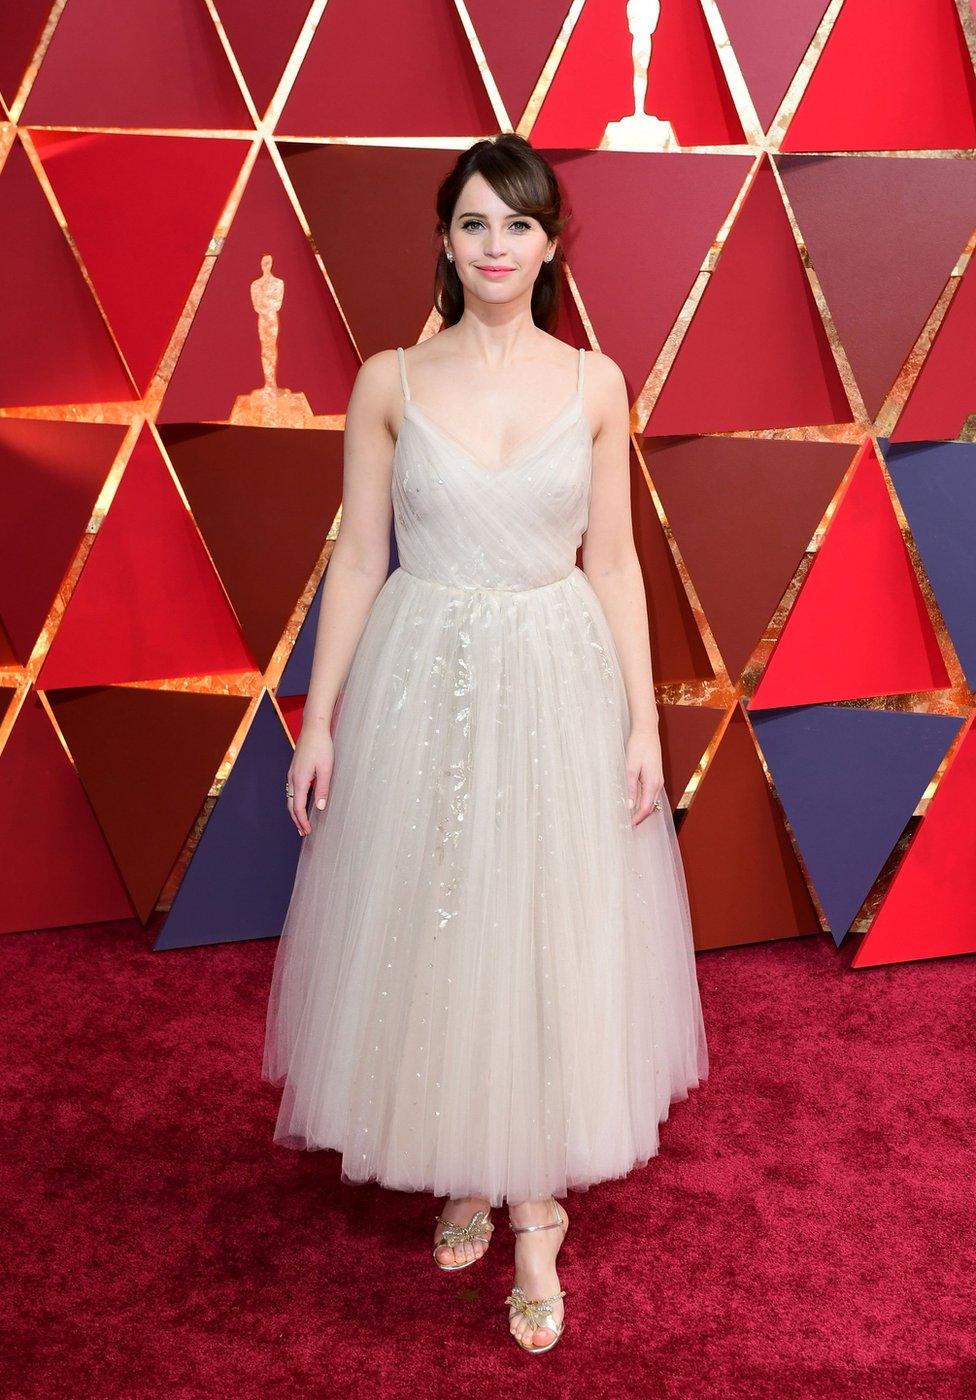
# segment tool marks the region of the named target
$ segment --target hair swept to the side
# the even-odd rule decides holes
[[[561,190],[551,166],[526,139],[515,133],[503,133],[478,141],[459,154],[457,161],[439,186],[436,199],[438,252],[434,278],[434,304],[445,326],[458,323],[464,308],[463,288],[455,265],[446,256],[442,238],[448,232],[461,191],[473,174],[480,174],[511,210],[535,217],[551,240],[558,239],[570,215],[564,214]],[[549,333],[554,332],[559,316],[564,258],[561,239],[550,262],[543,261],[533,288],[531,307],[534,322]]]

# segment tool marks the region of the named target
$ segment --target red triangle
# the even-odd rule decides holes
[[[580,13],[531,132],[532,145],[582,149],[613,148],[613,135],[607,135],[607,127],[635,112],[633,41],[628,25],[627,7],[616,0],[587,0]],[[699,0],[667,0],[653,33],[643,112],[670,123],[677,143],[682,146],[743,144],[745,136]]]
[[[756,5],[756,0],[719,0],[719,8],[731,43],[764,131],[768,129],[815,34],[827,7],[828,0],[790,0],[789,4]]]
[[[876,416],[938,300],[976,221],[976,162],[935,157],[930,159],[864,155],[857,157],[782,156],[776,163],[836,328],[870,416]],[[916,436],[955,437],[955,431]]]
[[[33,131],[31,135],[104,310],[141,391],[145,388],[170,340],[198,274],[219,217],[248,149],[247,142],[179,137]]]
[[[916,831],[851,966],[858,967],[976,953],[976,732],[976,716],[970,716],[966,730],[926,812]]]
[[[297,218],[270,156],[263,149],[256,159],[222,249],[209,278],[157,416],[158,422],[228,421],[238,398],[259,389],[264,381],[257,316],[251,298],[251,283],[262,274],[262,256],[272,255],[271,273],[285,282],[277,342],[276,384],[297,396],[304,395],[312,415],[344,414],[360,363],[308,239]]]
[[[72,0],[60,10],[54,33],[26,101],[22,122],[47,126],[124,127],[202,130],[247,130],[253,124],[208,8],[198,0],[143,0],[134,4],[119,4],[117,0]]]
[[[0,590],[4,624],[14,644],[19,664],[26,665],[81,542],[105,479],[125,437],[127,428],[118,424],[51,420],[0,418],[0,497],[3,501],[6,530],[0,561]]]
[[[134,911],[73,764],[69,761],[38,696],[32,691],[27,695],[0,756],[0,840],[7,877],[0,889],[0,933],[14,932],[131,918]]]
[[[419,137],[484,134],[497,130],[497,120],[453,0],[430,0],[424,4],[390,4],[388,0],[328,0],[277,126],[277,134],[305,136],[326,132],[348,137]]]
[[[644,430],[655,435],[695,434],[849,422],[853,417],[770,165],[764,161],[729,233],[720,256]]]
[[[753,161],[743,155],[650,153],[605,151],[586,153],[547,150],[574,215],[567,229],[567,252],[576,284],[599,336],[601,349],[618,363],[627,381],[629,401],[635,402],[695,282],[698,272],[742,187]],[[611,229],[621,256],[608,256],[607,229]],[[621,257],[627,268],[622,276]]]
[[[686,873],[696,949],[715,948],[800,936],[822,930],[778,804],[766,779],[748,721],[738,703],[681,825],[678,838]]]
[[[297,42],[311,6],[311,0],[276,0],[274,7],[251,0],[217,0],[216,8],[226,35],[237,60],[258,112],[264,114],[279,83],[288,60]]]
[[[852,461],[853,449],[847,444],[707,436],[645,441],[648,469],[700,603],[732,679],[740,677],[799,567],[807,546]],[[648,589],[649,607],[654,598]]]
[[[921,440],[951,440],[960,436],[967,419],[976,412],[976,384],[973,372],[973,347],[976,343],[976,260],[971,257],[891,436],[892,441]]]
[[[9,108],[18,92],[26,69],[42,37],[45,25],[52,7],[52,0],[18,0],[18,4],[0,5],[0,94]]]
[[[845,0],[780,148],[785,151],[861,151],[964,149],[976,146],[976,79],[954,0]]]
[[[507,112],[516,127],[538,82],[567,15],[567,0],[533,0],[532,5],[520,6],[517,25],[512,23],[510,11],[491,0],[466,0],[466,9]]]
[[[181,501],[148,427],[144,425],[107,515],[99,531],[38,676],[38,686],[47,689],[254,670],[256,666],[241,637],[236,620],[191,517]]]
[[[14,140],[0,175],[0,311],[4,349],[0,365],[0,401],[6,406],[132,401],[133,391],[103,319],[20,142]]]
[[[47,697],[99,822],[127,886],[138,916],[145,922],[152,914],[162,889],[198,819],[216,773],[252,700],[246,695],[192,693],[157,687],[105,686],[50,693]]]
[[[858,455],[852,475],[823,542],[804,581],[750,704],[751,710],[941,689],[951,683],[928,616],[919,583],[904,543],[876,455],[867,440]]]

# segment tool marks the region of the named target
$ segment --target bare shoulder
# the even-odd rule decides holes
[[[630,411],[629,397],[625,378],[618,364],[609,356],[598,350],[587,350],[585,355],[584,384],[584,396],[594,436],[598,437],[608,426],[625,423],[629,431]]]
[[[608,392],[612,397],[614,391],[626,387],[623,372],[613,359],[601,351],[597,350],[587,349],[585,355],[585,366],[587,378],[597,389]]]
[[[351,417],[355,421],[380,421],[392,431],[398,421],[398,405],[400,398],[398,358],[396,348],[389,348],[371,354],[362,363],[357,373],[350,396],[347,412],[347,428]]]

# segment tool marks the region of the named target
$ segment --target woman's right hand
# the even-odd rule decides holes
[[[319,811],[325,808],[329,792],[334,760],[333,740],[328,725],[321,728],[303,725],[287,777],[287,786],[291,795],[287,796],[288,810],[301,836],[309,835],[311,824],[306,811],[309,789],[314,785],[315,806]]]

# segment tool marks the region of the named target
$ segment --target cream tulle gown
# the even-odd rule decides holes
[[[398,348],[405,413],[393,460],[392,495],[399,560],[370,610],[345,681],[334,733],[334,770],[326,809],[313,808],[274,965],[262,1076],[284,1087],[273,1140],[284,1147],[339,1149],[342,1180],[502,1202],[557,1195],[627,1173],[659,1150],[659,1124],[709,1071],[683,868],[668,802],[633,828],[624,777],[628,706],[612,634],[596,594],[575,561],[590,499],[592,444],[583,402],[584,351],[580,351],[576,390],[557,416],[498,465],[488,465],[411,400],[403,351]]]

